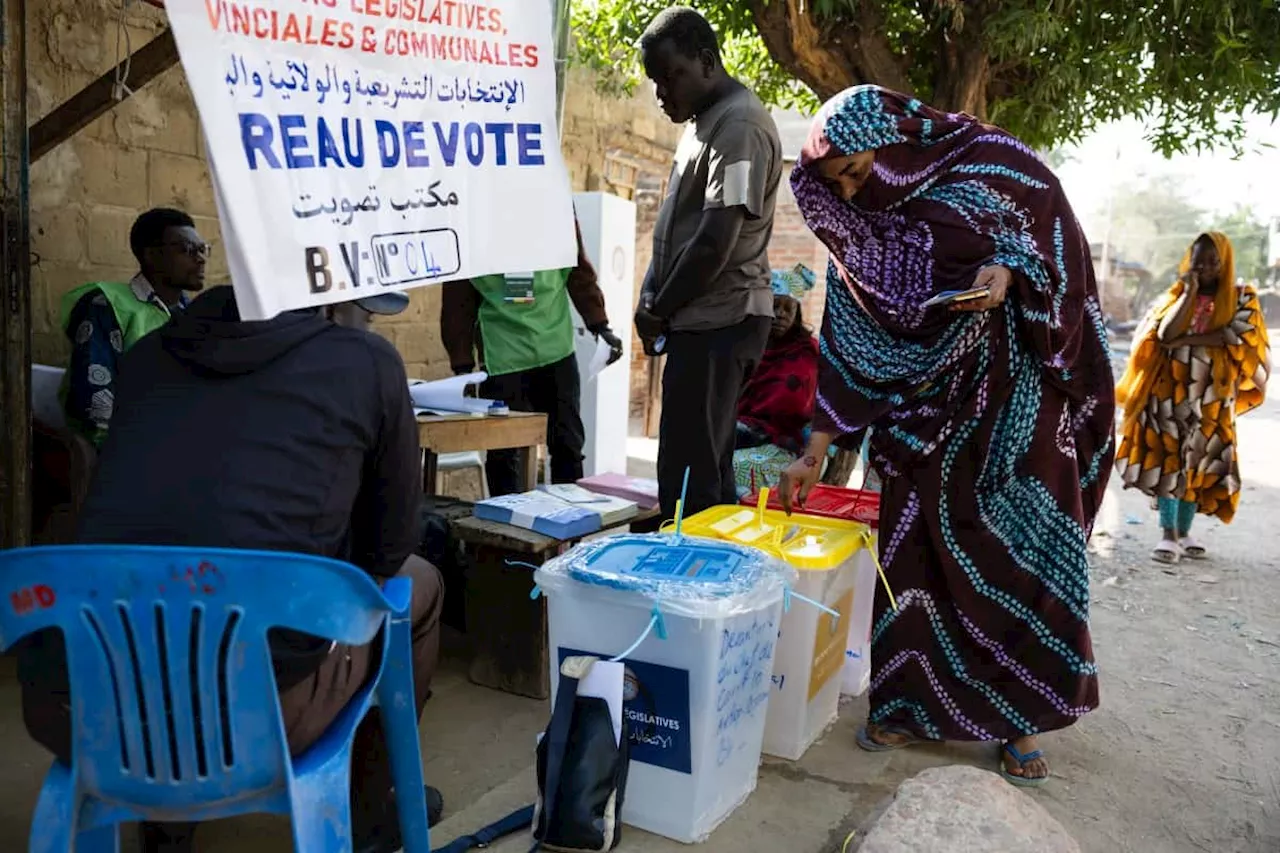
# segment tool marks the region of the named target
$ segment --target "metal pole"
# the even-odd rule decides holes
[[[551,0],[553,16],[553,45],[556,85],[556,104],[557,126],[563,128],[564,101],[570,32],[570,0]]]
[[[0,440],[0,547],[16,547],[29,543],[31,523],[31,415],[30,382],[31,369],[30,264],[26,42],[26,0],[5,0],[0,26],[0,101],[4,122],[0,130],[0,326],[0,419],[4,432]]]

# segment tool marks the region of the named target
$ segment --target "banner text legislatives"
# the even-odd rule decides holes
[[[488,5],[463,2],[459,0],[303,0],[304,4],[332,10],[340,5],[349,7],[356,14],[374,17],[382,17],[406,21],[478,30],[486,30],[496,33],[503,32],[502,10]]]
[[[461,35],[390,27],[380,34],[375,27],[327,17],[315,17],[306,9],[284,10],[238,0],[205,0],[205,8],[211,29],[257,39],[375,53],[381,50],[388,55],[532,68],[541,64],[537,45],[517,42],[507,44]],[[354,12],[365,20],[378,19],[410,25],[423,24],[436,29],[469,31],[477,35],[500,39],[509,33],[500,8],[450,0],[342,0]],[[320,10],[337,9],[340,0],[301,0],[305,5]]]
[[[344,117],[334,127],[322,117],[309,124],[306,115],[279,115],[275,120],[258,113],[243,113],[239,116],[242,146],[250,169],[363,168],[374,150],[381,167],[431,168],[429,129],[442,164],[450,168],[464,159],[475,167],[487,162],[497,166],[544,166],[542,123],[467,122],[373,121]]]

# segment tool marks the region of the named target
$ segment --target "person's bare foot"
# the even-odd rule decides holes
[[[1021,763],[1011,754],[1010,750],[1001,748],[1001,758],[1004,768],[1009,775],[1023,778],[1028,780],[1045,779],[1050,775],[1049,765],[1042,754]],[[1026,736],[1009,742],[1019,755],[1026,757],[1038,752],[1038,740],[1036,736]]]

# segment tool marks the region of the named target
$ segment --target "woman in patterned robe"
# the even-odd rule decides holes
[[[1189,535],[1195,514],[1215,516],[1225,523],[1232,521],[1240,498],[1241,484],[1236,445],[1236,417],[1262,404],[1269,372],[1269,340],[1257,293],[1251,286],[1235,284],[1234,250],[1227,236],[1213,231],[1196,239],[1182,261],[1179,278],[1154,308],[1136,335],[1127,368],[1116,392],[1125,414],[1116,467],[1126,485],[1157,499],[1163,538],[1151,554],[1156,561],[1172,564],[1184,557],[1204,559],[1206,547]]]
[[[1098,704],[1097,672],[1090,641],[1087,542],[1113,461],[1114,385],[1089,248],[1057,179],[1029,147],[1004,131],[872,85],[849,89],[823,105],[791,181],[807,224],[831,251],[814,433],[805,453],[783,476],[780,488],[788,502],[798,487],[800,501],[817,480],[818,464],[832,440],[852,447],[871,426],[870,459],[883,478],[880,555],[896,603],[880,588],[875,606],[869,722],[857,740],[866,750],[894,749],[922,739],[1002,742],[1000,772],[1015,785],[1042,784],[1050,774],[1036,736],[1071,725]],[[977,289],[982,297],[947,307],[923,305],[940,292]]]

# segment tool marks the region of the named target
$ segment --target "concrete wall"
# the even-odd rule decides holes
[[[128,246],[128,230],[138,213],[154,206],[174,206],[188,211],[215,248],[209,280],[215,283],[228,280],[216,211],[194,105],[181,68],[174,67],[32,166],[31,174],[34,358],[42,363],[65,364],[69,346],[59,326],[60,303],[64,293],[86,281],[129,279],[137,270]],[[30,119],[33,123],[117,63],[118,0],[45,0],[28,4]],[[678,133],[645,92],[628,101],[597,95],[588,76],[572,73],[566,99],[564,145],[574,190],[610,189],[603,170],[610,151],[653,165],[648,169],[665,175]],[[402,315],[380,323],[378,330],[398,346],[411,376],[435,379],[450,372],[439,338],[439,290],[429,287],[413,290],[411,307]],[[125,31],[134,50],[149,41],[164,26],[161,12],[133,2],[124,17]],[[648,247],[652,231],[638,235],[638,246]],[[616,328],[627,329],[631,318],[612,318]],[[122,36],[119,57],[128,52]]]

